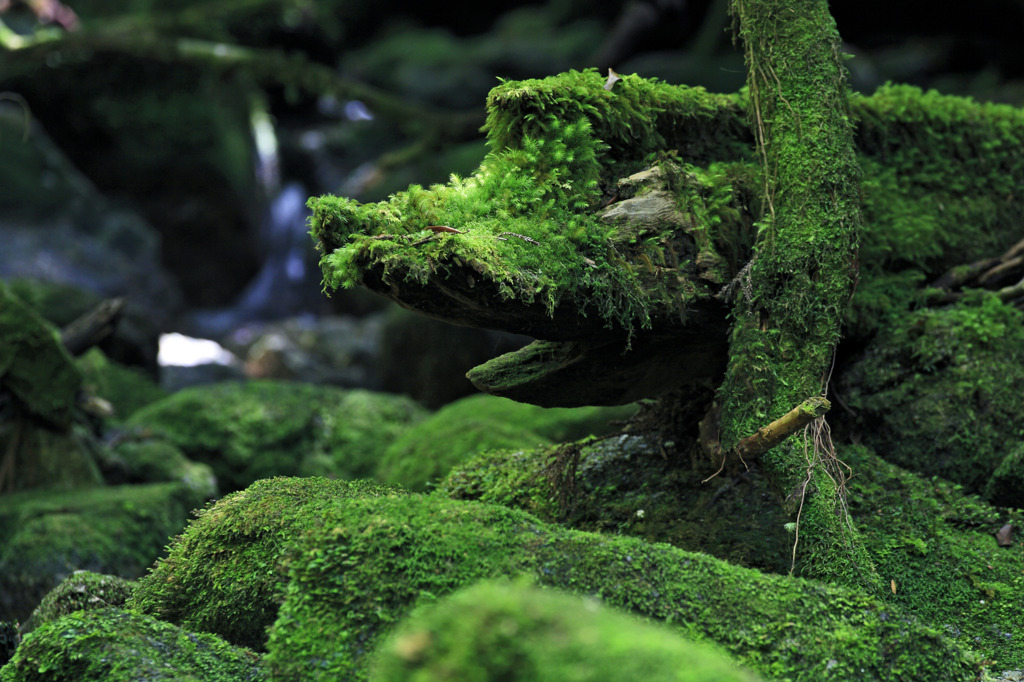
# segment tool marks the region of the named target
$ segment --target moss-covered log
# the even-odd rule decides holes
[[[645,334],[664,341],[668,352],[623,354],[621,361],[638,369],[633,376],[670,375],[672,356],[698,351],[692,340],[719,345],[718,366],[726,359],[725,308],[715,297],[749,259],[762,187],[761,172],[749,153],[754,141],[744,119],[747,102],[739,95],[711,95],[699,89],[668,85],[629,76],[608,92],[600,75],[591,71],[532,81],[503,83],[488,99],[491,154],[476,175],[427,189],[413,187],[380,204],[364,205],[333,197],[313,198],[313,232],[324,252],[322,265],[327,286],[363,285],[417,311],[458,324],[510,330],[550,341],[584,342],[587,348],[625,346],[630,335],[635,350]],[[996,255],[1020,239],[1016,227],[1024,218],[1019,203],[1005,201],[1024,180],[1024,161],[1016,151],[1024,139],[1024,116],[1019,109],[928,93],[906,86],[886,86],[870,97],[851,95],[847,115],[856,129],[857,158],[865,173],[860,204],[865,220],[860,252],[860,281],[851,307],[837,311],[858,335],[873,328],[880,317],[910,304],[917,285],[963,262]],[[482,388],[532,401],[566,376],[562,366],[538,367],[534,357],[506,359],[501,376],[480,381]],[[601,395],[656,395],[665,382],[631,384],[629,378],[605,377]],[[588,363],[577,345],[560,349],[582,376],[601,375],[600,363]],[[577,405],[578,391],[565,390],[568,402],[550,404]],[[653,164],[657,171],[636,173]]]

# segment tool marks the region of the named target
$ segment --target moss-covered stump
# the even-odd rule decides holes
[[[245,649],[233,647],[214,635],[193,633],[150,617],[113,608],[75,612],[43,625],[26,637],[11,660],[0,671],[2,682],[130,682],[141,680],[175,682],[183,681],[224,682],[257,681],[267,679],[257,655]]]
[[[232,382],[188,388],[139,410],[127,422],[128,426],[157,432],[183,451],[188,458],[212,466],[222,492],[236,491],[259,479],[277,475],[325,475],[347,479],[370,476],[384,450],[396,436],[425,416],[427,412],[407,398],[358,390],[264,380],[241,383]]]
[[[198,513],[197,517],[171,545],[169,554],[140,580],[129,604],[132,609],[199,631],[214,633],[237,645],[259,650],[265,646],[267,628],[275,621],[285,578],[279,560],[294,536],[310,525],[318,525],[326,508],[354,497],[375,497],[404,494],[399,489],[366,482],[331,481],[321,478],[278,478],[258,481],[246,490],[231,494]]]
[[[658,441],[633,435],[582,445],[575,481],[576,495],[568,511],[552,489],[550,468],[557,449],[484,453],[455,469],[439,486],[439,492],[460,499],[474,499],[528,510],[549,521],[562,520],[579,529],[620,533],[711,554],[732,563],[782,574],[790,570],[793,535],[784,530],[788,518],[757,469],[739,476],[720,476],[703,485],[704,473],[685,469],[660,457]],[[883,599],[1001,666],[1024,668],[1024,644],[1014,633],[1024,631],[1024,617],[1016,606],[1024,601],[1024,579],[1019,569],[1024,559],[1024,546],[999,547],[994,535],[1002,526],[1024,527],[1021,513],[996,509],[948,483],[916,474],[884,461],[867,448],[848,446],[839,449],[839,457],[856,472],[849,484],[848,500],[853,517],[886,592]]]
[[[796,579],[770,576],[666,545],[567,530],[508,508],[414,496],[343,500],[322,510],[319,522],[297,537],[288,557],[288,581],[279,616],[270,632],[266,660],[274,678],[359,679],[366,675],[369,656],[381,638],[414,606],[481,579],[528,574],[542,584],[597,596],[610,605],[670,623],[687,635],[717,642],[742,663],[767,676],[823,679],[894,680],[926,677],[970,681],[979,673],[978,663],[955,644],[892,607],[860,592]]]
[[[190,511],[206,500],[179,482],[147,485],[115,486],[61,493],[33,491],[0,496],[0,620],[24,620],[52,587],[76,570],[83,569],[130,578],[137,577],[163,552],[169,538],[185,527]]]
[[[457,679],[464,682],[559,680],[565,682],[635,682],[642,679],[654,682],[752,681],[759,678],[735,665],[712,647],[687,641],[667,627],[646,623],[601,605],[597,600],[532,587],[524,583],[489,581],[466,588],[411,616],[379,647],[378,660],[369,678],[374,682],[436,681]]]
[[[21,628],[23,633],[29,632],[46,623],[73,612],[123,606],[130,595],[135,583],[117,576],[101,574],[85,570],[77,570],[63,580],[46,595]]]
[[[578,439],[594,433],[599,435],[611,430],[610,421],[629,417],[635,408],[604,409],[600,408],[546,409],[488,395],[477,395],[451,403],[400,435],[385,451],[375,475],[380,480],[398,484],[410,490],[421,491],[446,475],[450,469],[482,450],[529,448],[561,441]]]
[[[1024,314],[991,295],[982,295],[945,308],[916,310],[887,326],[841,379],[841,396],[856,414],[852,427],[863,441],[889,461],[928,476],[939,476],[966,486],[971,492],[984,493],[989,480],[1007,455],[1021,444],[1020,422],[1024,401],[1020,388],[1024,378]],[[1022,506],[1020,494],[1006,496],[993,487],[998,504]]]

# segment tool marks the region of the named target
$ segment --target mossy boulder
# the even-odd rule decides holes
[[[713,472],[687,463],[687,443],[665,442],[652,433],[627,433],[604,439],[532,449],[482,452],[457,466],[437,485],[438,492],[453,499],[474,500],[525,510],[549,522],[561,522],[579,530],[629,535],[653,542],[666,542],[691,551],[700,551],[741,566],[782,574],[790,569],[792,536],[785,531],[786,518],[778,499],[763,477],[754,472],[724,474],[704,483]],[[578,459],[572,478],[573,495],[560,494],[563,477],[552,474],[564,470],[573,448]]]
[[[612,429],[609,423],[615,419],[628,417],[634,410],[630,408],[542,408],[488,395],[475,395],[449,404],[400,435],[385,451],[374,476],[381,480],[398,484],[410,490],[421,491],[445,476],[451,468],[483,450],[531,448],[564,440],[574,440],[592,434],[602,434]]]
[[[379,648],[378,659],[369,678],[374,682],[395,682],[457,679],[465,682],[558,680],[566,682],[634,682],[638,680],[689,682],[712,680],[727,682],[752,681],[759,678],[730,662],[723,654],[707,644],[687,641],[666,626],[646,622],[602,605],[598,600],[535,587],[522,582],[486,581],[461,590],[409,616]]]
[[[789,520],[779,498],[756,467],[740,474],[723,474],[704,483],[710,473],[681,466],[676,452],[670,461],[660,457],[658,439],[635,434],[582,445],[574,481],[576,492],[568,509],[555,493],[550,472],[559,448],[530,451],[484,453],[457,468],[438,486],[438,492],[459,499],[474,499],[528,510],[547,521],[561,521],[575,528],[625,534],[709,554],[739,565],[779,574],[789,573],[795,536],[785,529]],[[963,645],[1006,667],[1024,667],[1024,646],[1012,633],[1024,631],[1024,620],[1016,605],[1024,601],[1024,582],[1018,569],[1024,558],[1024,546],[998,547],[993,534],[1005,524],[1024,527],[1021,513],[998,510],[950,483],[913,473],[883,460],[867,447],[845,446],[837,454],[854,473],[847,485],[847,501],[854,521],[880,577],[886,583],[884,599]]]
[[[128,367],[109,359],[99,348],[93,348],[76,360],[76,364],[83,377],[83,385],[91,393],[109,402],[114,410],[114,419],[125,420],[138,409],[163,398],[169,395],[154,380],[137,367]]]
[[[260,664],[259,657],[247,650],[231,646],[214,635],[193,633],[147,616],[114,608],[105,608],[98,610],[78,611],[44,624],[26,637],[11,660],[0,671],[2,682],[133,682],[140,680],[175,682],[183,681],[224,682],[258,681],[268,679]]]
[[[26,414],[57,429],[66,430],[73,421],[76,395],[81,387],[82,377],[71,358],[60,342],[57,330],[11,292],[4,284],[0,283],[0,335],[5,340],[0,349],[0,390],[14,398]]]
[[[326,475],[342,478],[369,477],[385,449],[394,438],[426,415],[426,411],[408,398],[365,391],[266,380],[246,382],[231,382],[187,388],[137,411],[125,425],[160,434],[191,459],[211,465],[222,493],[241,489],[259,479],[279,475]]]
[[[46,595],[22,627],[22,633],[28,633],[46,623],[73,612],[123,606],[130,595],[135,583],[117,576],[101,574],[85,570],[77,570],[63,580]]]
[[[132,609],[199,631],[214,633],[237,645],[259,650],[266,644],[266,631],[275,620],[285,579],[280,560],[295,535],[307,526],[319,524],[324,508],[354,497],[375,497],[404,494],[398,488],[365,482],[332,481],[322,478],[277,478],[258,481],[246,489],[229,495],[198,513],[197,517],[171,545],[169,554],[140,580],[129,604]]]
[[[106,481],[113,484],[131,484],[176,481],[191,489],[199,500],[214,498],[218,496],[217,480],[210,465],[189,460],[177,447],[166,441],[155,438],[132,439],[127,438],[103,450],[100,462],[101,470]]]
[[[887,460],[927,476],[939,476],[965,486],[971,492],[982,493],[1001,462],[1021,441],[1020,415],[1024,412],[1024,397],[1019,389],[1024,379],[1024,313],[990,295],[979,295],[947,307],[916,310],[889,324],[842,377],[841,395],[855,414],[852,430]]]
[[[481,579],[528,575],[541,584],[596,596],[609,605],[672,624],[680,633],[717,642],[741,663],[767,676],[782,678],[802,675],[816,679],[896,680],[926,676],[954,680],[974,680],[980,664],[956,645],[892,606],[854,590],[735,567],[708,556],[642,540],[573,531],[541,522],[531,515],[502,507],[412,495],[401,497],[348,499],[322,509],[318,522],[295,537],[287,557],[288,579],[278,617],[270,632],[265,659],[273,676],[283,678],[362,679],[379,640],[412,608]]]
[[[52,588],[74,571],[82,569],[129,578],[137,577],[164,551],[168,538],[179,532],[186,524],[190,511],[206,500],[179,482],[146,485],[112,486],[67,492],[30,491],[0,496],[0,620],[24,620]]]

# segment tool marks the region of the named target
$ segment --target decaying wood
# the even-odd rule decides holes
[[[84,314],[65,327],[61,332],[61,341],[69,353],[73,356],[79,356],[92,347],[100,343],[114,333],[126,303],[126,298],[116,298],[106,300],[92,310]]]
[[[963,288],[984,288],[996,291],[997,295],[1005,302],[1024,306],[1024,238],[1016,243],[1000,256],[981,260],[952,268],[932,283],[930,287],[940,291],[929,298],[929,304],[942,305],[955,302],[964,296]]]
[[[751,459],[759,457],[814,420],[825,415],[832,405],[825,397],[815,396],[809,398],[782,417],[766,426],[761,428],[755,433],[740,440],[735,449],[738,455],[744,459]]]

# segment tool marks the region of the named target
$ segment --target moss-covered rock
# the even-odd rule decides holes
[[[983,496],[995,505],[1020,509],[1024,508],[1024,444],[1020,444],[1006,454],[989,479],[984,491]]]
[[[378,660],[369,678],[375,682],[393,682],[442,680],[527,682],[536,680],[634,682],[638,680],[687,682],[756,680],[756,676],[739,668],[711,646],[686,641],[668,627],[646,623],[601,605],[598,600],[541,589],[522,583],[487,581],[459,591],[409,617],[378,649]]]
[[[453,499],[474,500],[525,510],[549,522],[560,522],[580,530],[628,535],[654,542],[666,542],[691,551],[700,551],[741,566],[776,573],[787,573],[791,564],[791,536],[784,529],[787,520],[776,495],[758,473],[726,474],[703,483],[714,472],[685,464],[683,443],[663,443],[653,434],[625,434],[578,444],[578,461],[571,479],[573,495],[563,495],[564,478],[552,474],[565,467],[566,445],[531,450],[491,451],[478,454],[456,467],[438,484],[438,492]]]
[[[197,631],[212,632],[235,644],[258,650],[265,646],[267,629],[276,617],[284,580],[280,559],[294,536],[307,526],[320,523],[324,508],[354,497],[375,497],[403,494],[399,489],[366,482],[331,481],[320,478],[279,478],[258,481],[247,489],[227,496],[199,513],[195,521],[172,543],[169,554],[140,580],[129,604],[131,608]]]
[[[25,619],[49,590],[75,570],[83,569],[130,578],[138,577],[164,550],[168,539],[184,527],[191,510],[205,501],[179,482],[148,485],[114,486],[67,492],[31,491],[0,496],[0,619]]]
[[[2,682],[130,682],[141,680],[176,682],[181,681],[226,682],[257,681],[267,679],[258,656],[247,650],[231,646],[216,636],[205,634],[195,634],[147,616],[114,608],[104,608],[99,610],[79,611],[44,624],[26,637],[11,660],[0,671]]]
[[[76,611],[97,609],[123,606],[134,587],[134,583],[117,576],[101,574],[85,570],[79,570],[73,572],[46,595],[22,627],[22,632],[27,633],[46,623]]]
[[[582,445],[575,481],[576,494],[568,510],[555,494],[551,483],[552,450],[484,453],[457,468],[439,485],[439,492],[460,499],[474,499],[526,509],[549,521],[560,520],[576,528],[625,534],[713,555],[739,565],[782,574],[790,571],[794,536],[786,531],[787,518],[778,499],[757,469],[739,475],[721,475],[704,485],[705,472],[690,470],[660,457],[657,440],[634,435]],[[854,475],[847,485],[847,503],[886,591],[884,599],[962,644],[1007,667],[1024,667],[1024,646],[1013,633],[1024,630],[1024,621],[1015,605],[1024,600],[1024,582],[1019,571],[1024,546],[998,547],[993,534],[1005,524],[1024,526],[1020,513],[999,510],[938,479],[929,479],[886,462],[866,447],[840,447],[839,457],[851,467]]]
[[[288,581],[279,615],[270,633],[266,660],[273,675],[284,679],[312,675],[312,679],[364,678],[370,655],[379,641],[411,608],[480,579],[528,574],[541,584],[597,596],[610,605],[670,623],[683,633],[717,642],[742,663],[767,676],[823,679],[896,680],[926,676],[954,680],[973,680],[979,664],[937,632],[922,626],[898,609],[857,591],[791,578],[767,575],[666,545],[567,530],[508,508],[414,496],[345,500],[323,509],[318,522],[296,538],[288,557]]]
[[[425,416],[425,411],[408,398],[357,390],[264,380],[241,383],[230,382],[187,388],[137,411],[126,425],[159,432],[191,459],[212,466],[222,492],[236,491],[259,479],[277,475],[326,475],[344,478],[369,477],[385,448],[396,436]]]
[[[0,282],[0,336],[5,340],[0,349],[0,390],[14,397],[29,415],[59,429],[67,429],[73,420],[76,394],[81,387],[82,378],[69,355],[60,342],[58,332]]]
[[[100,462],[104,478],[112,484],[149,483],[176,481],[193,491],[199,501],[218,497],[217,479],[209,465],[188,460],[178,448],[166,441],[158,439],[129,439],[118,442],[104,452]]]
[[[101,349],[92,348],[75,362],[83,376],[83,384],[91,393],[100,397],[109,402],[114,410],[114,417],[119,420],[127,419],[133,413],[140,408],[168,396],[167,392],[138,368],[128,367],[108,359]]]
[[[841,449],[841,457],[856,473],[850,481],[848,499],[854,519],[882,579],[890,582],[887,600],[964,646],[983,654],[995,670],[1024,669],[1024,614],[1019,607],[1024,601],[1024,547],[1019,542],[1007,547],[999,546],[994,535],[1005,523],[1024,528],[1024,515],[1018,510],[1013,512],[997,509],[954,485],[941,480],[918,475],[883,460],[865,447],[851,446]]]
[[[386,450],[376,472],[376,477],[414,491],[421,491],[446,475],[451,468],[483,450],[529,448],[566,440],[575,440],[591,434],[603,434],[611,429],[609,423],[615,419],[628,417],[634,410],[629,407],[613,409],[591,407],[570,409],[560,408],[547,409],[487,395],[476,395],[449,404],[399,436]]]
[[[991,295],[970,298],[946,308],[916,310],[893,322],[877,337],[841,379],[843,398],[856,413],[854,428],[862,440],[889,461],[927,476],[937,475],[966,486],[969,491],[981,493],[1005,457],[1019,445],[1021,439],[1020,416],[1024,411],[1024,399],[1019,388],[1024,379],[1024,314]]]

